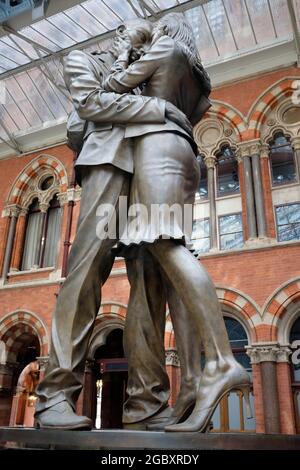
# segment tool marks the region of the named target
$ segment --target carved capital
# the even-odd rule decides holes
[[[280,363],[285,362],[289,362],[289,356],[291,352],[290,348],[287,346],[282,346],[276,343],[257,343],[250,346],[246,346],[247,354],[250,358],[252,364],[258,364],[262,362],[276,362]]]
[[[68,196],[67,192],[61,192],[63,193],[58,193],[57,197],[60,205],[61,207],[67,204],[68,202]]]
[[[39,206],[40,210],[42,213],[46,213],[49,207],[49,203],[44,202],[40,202]]]
[[[2,217],[18,217],[22,209],[21,207],[15,204],[10,204],[12,205],[8,205],[3,209],[2,213]]]
[[[268,160],[269,156],[269,150],[270,152],[269,145],[267,144],[262,144],[261,149],[260,157],[263,158],[267,158]]]
[[[28,208],[21,208],[19,213],[19,217],[26,217],[28,213]]]
[[[292,147],[293,147],[295,151],[300,150],[300,136],[294,136],[296,137],[292,137],[291,141],[292,145]]]
[[[261,147],[262,145],[260,140],[259,139],[255,139],[255,140],[248,141],[239,143],[238,146],[237,157],[238,161],[245,157],[250,157],[254,155],[259,155],[261,151]]]
[[[278,363],[282,363],[286,362],[289,363],[290,361],[290,355],[292,352],[291,348],[287,345],[283,345],[279,346],[279,349],[277,353],[277,361]]]
[[[165,351],[165,361],[166,365],[168,365],[176,367],[180,367],[180,363],[177,351],[176,349],[169,349]]]
[[[205,164],[208,170],[209,169],[214,169],[216,165],[216,157],[212,155],[205,157],[204,160]]]

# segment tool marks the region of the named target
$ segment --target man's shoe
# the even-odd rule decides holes
[[[173,411],[171,407],[167,406],[150,417],[138,422],[130,423],[123,423],[123,429],[129,430],[164,430],[164,428],[167,424]],[[147,428],[152,425],[154,425],[154,429]]]
[[[70,405],[67,401],[63,401],[35,414],[35,428],[47,429],[56,428],[54,429],[75,430],[82,429],[88,430],[92,429],[92,420],[87,417],[83,416],[79,416],[75,413]]]

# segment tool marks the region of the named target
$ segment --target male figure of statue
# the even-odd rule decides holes
[[[131,144],[131,140],[126,138],[126,124],[163,124],[170,119],[188,130],[189,124],[184,116],[176,107],[161,99],[129,94],[118,95],[104,91],[102,84],[115,58],[110,51],[92,55],[79,51],[72,51],[66,59],[64,66],[65,79],[72,96],[74,105],[80,117],[87,121],[83,146],[76,163],[76,173],[82,187],[81,205],[77,233],[70,253],[67,278],[59,294],[52,322],[52,341],[49,361],[44,378],[37,388],[38,402],[35,415],[36,425],[42,428],[83,429],[93,427],[89,417],[75,415],[76,401],[82,388],[85,362],[89,340],[101,301],[101,289],[111,270],[113,259],[110,251],[116,240],[96,237],[96,229],[105,232],[96,214],[98,207],[104,204],[110,204],[118,211],[119,197],[128,195],[131,174],[134,170]],[[165,316],[165,297],[158,292],[148,311],[148,324],[152,327],[153,351],[157,352],[158,361],[153,368],[150,382],[154,376],[158,384],[155,395],[149,386],[147,392],[149,399],[132,421],[143,423],[144,428],[153,418],[167,420],[170,414],[167,404],[169,393],[169,384],[164,365],[163,335]],[[138,280],[140,273],[131,271],[130,276]],[[176,317],[179,323],[180,313]],[[178,307],[175,300],[174,309]],[[139,279],[144,282],[143,275]],[[147,295],[145,288],[143,295]],[[200,367],[196,361],[196,368]],[[144,301],[141,295],[140,302]]]

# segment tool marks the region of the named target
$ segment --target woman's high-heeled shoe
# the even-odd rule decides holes
[[[165,426],[165,431],[178,432],[205,432],[216,408],[224,396],[232,391],[240,391],[242,392],[246,402],[246,407],[247,417],[251,418],[252,416],[249,397],[250,387],[250,378],[247,372],[238,364],[230,367],[227,371],[222,373],[221,370],[216,376],[210,377],[206,377],[204,373],[200,382],[200,386],[196,403],[193,411],[187,420],[181,423],[169,425]]]
[[[152,431],[163,430],[167,426],[179,423],[186,420],[192,412],[196,402],[197,392],[199,384],[199,380],[192,380],[187,383],[184,382],[181,386],[180,392],[177,399],[172,413],[164,424],[163,426],[158,427],[157,425],[151,424],[147,426],[147,429]]]

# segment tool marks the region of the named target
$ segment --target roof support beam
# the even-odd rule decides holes
[[[56,52],[54,52],[23,35],[10,27],[5,26],[5,30],[11,34],[14,34],[34,46],[39,48],[42,51],[47,54],[43,59],[36,59],[27,64],[22,65],[6,72],[0,74],[0,79],[5,78],[20,72],[40,65],[53,57],[61,57],[67,54],[72,50],[77,49],[82,49],[90,46],[102,40],[111,38],[115,35],[115,31],[109,31],[66,48]],[[170,12],[183,12],[192,8],[208,3],[213,0],[191,0],[183,4],[179,4],[166,10],[157,12],[155,17],[151,16],[147,19],[156,19]],[[131,2],[131,0],[127,0],[127,1],[138,16],[141,17],[141,15]]]

